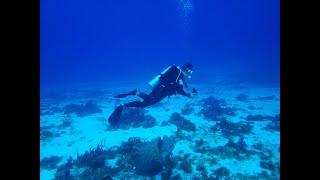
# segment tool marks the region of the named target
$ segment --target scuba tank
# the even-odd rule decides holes
[[[150,81],[147,83],[153,88],[155,87],[159,84],[160,80],[159,82],[161,75],[162,75],[168,71],[171,67],[170,65],[169,67],[168,67],[162,71],[159,75],[156,76]]]

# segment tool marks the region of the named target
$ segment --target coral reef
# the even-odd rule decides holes
[[[280,131],[280,114],[276,114],[278,115],[275,115],[271,122],[267,125],[264,129],[272,131]]]
[[[122,173],[119,172],[125,172],[130,171],[134,172],[138,175],[149,177],[153,177],[157,174],[162,173],[163,177],[170,177],[172,174],[172,170],[170,167],[171,160],[170,155],[174,147],[175,143],[174,139],[164,136],[163,138],[159,138],[149,141],[143,141],[139,138],[132,137],[128,139],[128,141],[123,143],[119,146],[112,147],[105,149],[104,141],[101,141],[94,150],[91,148],[83,154],[77,156],[77,160],[72,160],[72,158],[65,164],[59,167],[55,175],[57,180],[62,177],[69,177],[69,179],[108,179]],[[117,160],[114,166],[110,166],[106,162],[110,159],[117,159]]]
[[[127,148],[121,148],[127,155],[130,160],[129,161],[135,168],[137,174],[145,176],[153,176],[161,172],[164,166],[166,166],[169,157],[174,147],[174,142],[173,138],[165,136],[162,138],[158,138],[148,142],[142,142],[138,139],[132,139],[123,145]]]
[[[140,138],[136,137],[130,137],[127,142],[123,142],[120,147],[113,151],[117,151],[119,153],[125,154],[130,153],[136,150],[136,147],[141,145],[143,143]],[[116,148],[115,146],[114,148]]]
[[[265,96],[253,98],[253,100],[259,100],[263,101],[268,100],[274,100],[275,98],[275,96],[273,95],[271,96]]]
[[[248,115],[245,119],[248,121],[262,121],[269,120],[273,120],[274,118],[273,116],[263,115]]]
[[[243,136],[243,135],[251,133],[253,127],[252,125],[248,123],[240,122],[235,123],[225,120],[221,120],[220,122],[216,122],[218,123],[212,127],[211,128],[212,131],[218,131],[220,130],[225,137],[238,136]]]
[[[208,172],[206,168],[204,163],[206,162],[202,160],[200,160],[197,165],[196,168],[196,169],[198,172],[193,175],[193,179],[195,180],[197,179],[201,180],[203,179],[207,180],[211,178],[208,176]]]
[[[172,175],[172,169],[171,168],[167,168],[163,170],[162,169],[161,176],[161,180],[169,180]]]
[[[59,180],[66,179],[70,180],[83,179],[147,179],[176,180],[185,179],[202,180],[235,179],[280,179],[279,175],[280,167],[279,156],[280,146],[279,142],[280,118],[278,103],[278,95],[272,96],[262,96],[278,91],[263,89],[244,89],[236,91],[230,87],[220,87],[216,84],[199,85],[203,93],[187,102],[181,97],[171,97],[171,100],[156,104],[148,108],[142,108],[124,107],[118,125],[107,127],[105,113],[95,114],[102,111],[111,112],[116,99],[119,104],[134,100],[139,97],[127,97],[130,99],[117,99],[111,97],[114,89],[110,90],[110,96],[105,94],[105,87],[94,92],[94,88],[86,86],[86,91],[76,89],[75,93],[63,94],[69,100],[60,102],[56,99],[45,99],[41,102],[40,141],[43,152],[40,160],[41,177],[54,175],[53,179]],[[80,146],[93,143],[100,137],[105,137],[108,147],[101,142],[83,150]],[[50,158],[51,152],[55,152],[59,155],[69,154],[73,156],[66,161],[67,157]],[[74,152],[61,152],[61,148],[69,148]],[[115,132],[102,131],[106,128]],[[162,137],[168,134],[172,137]],[[122,142],[123,138],[130,138],[126,140]],[[174,148],[176,141],[178,146]],[[246,92],[253,92],[253,95]],[[156,136],[156,139],[149,139]],[[84,116],[88,118],[78,118]],[[155,127],[150,129],[143,128]],[[172,104],[167,106],[173,100]]]
[[[61,108],[57,107],[53,107],[47,108],[41,107],[40,110],[40,115],[54,115],[52,114],[63,112],[63,110]]]
[[[91,129],[86,129],[85,125],[90,119],[82,119],[74,116],[84,117],[94,113],[100,113],[102,109],[109,111],[113,103],[112,98],[106,97],[104,92],[86,92],[87,96],[76,94],[84,102],[79,104],[75,101],[71,104],[58,103],[49,101],[42,102],[41,115],[52,115],[56,112],[56,116],[42,116],[40,131],[41,140],[51,139],[55,141],[39,141],[46,146],[52,146],[58,150],[59,146],[64,145],[73,148],[80,139],[90,143],[97,141],[94,137],[107,137],[111,136],[115,138],[119,135],[126,137],[133,133],[136,137],[131,137],[124,143],[119,142],[122,138],[116,140],[111,139],[110,144],[118,146],[106,147],[103,142],[78,153],[73,160],[69,158],[67,162],[61,165],[62,157],[51,157],[43,158],[40,162],[40,169],[56,170],[54,179],[67,179],[71,180],[80,179],[153,179],[169,180],[178,179],[208,180],[229,179],[279,179],[280,164],[278,153],[280,146],[277,140],[280,128],[280,114],[276,115],[278,108],[272,105],[278,101],[262,101],[278,98],[273,96],[257,97],[259,95],[244,94],[247,90],[240,91],[229,97],[223,98],[229,93],[225,92],[221,93],[221,97],[217,96],[222,91],[227,89],[218,87],[216,91],[204,86],[208,93],[216,94],[212,96],[200,96],[201,101],[195,101],[195,104],[185,103],[176,97],[178,101],[168,107],[160,103],[153,106],[150,110],[151,117],[146,109],[124,107],[119,124],[107,128],[111,130],[126,129],[130,130],[114,132],[101,132],[102,125],[106,120],[103,114],[94,114],[91,119],[97,122],[92,122],[97,131],[92,134],[92,138],[88,136]],[[102,107],[91,101],[85,101],[92,96],[105,98],[98,101],[106,100]],[[145,130],[146,133],[155,133],[149,136],[143,132],[135,133],[140,129],[153,127],[158,124],[165,127],[161,127],[162,132],[157,132],[159,128]],[[172,134],[172,137],[163,137],[149,140],[150,136]],[[79,134],[70,137],[74,125],[80,128],[75,128]],[[180,140],[179,146],[174,150],[175,142]],[[274,91],[258,91],[254,93],[269,93]],[[183,108],[174,109],[180,104],[183,103]],[[65,139],[61,135],[63,131],[67,132]],[[236,113],[244,118],[234,117]],[[244,174],[251,170],[254,174]],[[53,138],[60,135],[62,138]],[[175,131],[176,126],[176,134],[171,130]]]
[[[137,174],[147,176],[153,176],[158,173],[161,172],[162,168],[166,165],[167,159],[174,147],[174,142],[173,138],[165,136],[162,138],[158,138],[148,142],[143,142],[138,138],[130,138],[127,142],[122,144],[119,149],[119,152],[126,155],[129,160],[127,161],[132,164],[136,169]]]
[[[237,101],[245,102],[249,102],[249,96],[245,94],[239,94],[236,98]]]
[[[60,129],[64,129],[72,126],[72,119],[70,118],[65,118],[61,121],[63,122],[57,127]]]
[[[186,131],[195,131],[196,129],[195,123],[194,125],[191,121],[190,121],[181,116],[179,113],[173,113],[170,118],[171,119],[167,122],[169,122],[176,125],[178,128]]]
[[[214,121],[219,121],[225,119],[224,115],[235,116],[235,109],[226,106],[226,102],[224,100],[220,100],[210,96],[210,97],[203,99],[200,101],[202,108],[200,112],[206,119]]]
[[[239,160],[239,161],[247,159],[256,154],[256,152],[251,150],[247,149],[247,146],[243,138],[240,138],[237,143],[233,142],[233,140],[229,140],[227,144],[223,146],[219,146],[215,148],[210,152],[213,153],[220,154],[218,155],[222,158],[233,158]]]
[[[48,130],[55,127],[55,125],[51,125],[47,126],[40,126],[40,131]]]
[[[205,141],[202,139],[198,140],[195,140],[195,144],[196,142],[195,146],[197,147],[201,146],[205,144]]]
[[[254,144],[252,147],[257,150],[263,150],[264,147],[262,143],[256,143],[258,144]]]
[[[53,137],[54,137],[54,135],[51,131],[45,130],[44,130],[40,132],[40,139],[48,138]]]
[[[88,179],[96,180],[94,179],[112,180],[112,178],[111,174],[114,174],[112,168],[105,166],[107,167],[97,168],[88,168],[84,170],[84,171],[79,174],[79,179]]]
[[[171,124],[167,121],[163,121],[161,124],[161,126],[169,126]]]
[[[247,180],[265,179],[280,179],[278,175],[272,175],[274,174],[269,175],[267,171],[262,171],[262,172],[255,175],[246,175],[239,173],[236,174],[232,176],[231,175],[231,179]]]
[[[224,167],[221,167],[219,168],[214,171],[214,175],[215,175],[217,179],[220,179],[224,177],[228,177],[230,174],[230,170],[228,168]]]
[[[197,163],[196,169],[197,171],[202,172],[206,172],[206,169],[203,163],[199,163],[198,165]]]
[[[247,107],[249,108],[247,109],[253,110],[257,109],[253,106],[251,105]]]
[[[194,108],[190,105],[192,104],[187,103],[183,108],[181,111],[181,114],[184,115],[189,115],[194,112]]]
[[[195,152],[204,154],[210,152],[211,148],[208,144],[208,142],[201,139],[200,140],[196,140],[195,143],[194,147],[193,148]]]
[[[212,157],[211,157],[209,161],[210,166],[211,165],[215,165],[218,164],[218,160],[216,158]]]
[[[169,179],[172,180],[182,180],[181,175],[180,174],[176,174],[176,175]]]
[[[178,169],[180,169],[184,171],[186,173],[192,173],[193,169],[192,168],[192,159],[190,159],[190,154],[185,154],[182,159],[178,166]]]
[[[63,108],[64,112],[64,114],[70,114],[75,113],[77,116],[82,117],[97,113],[101,113],[102,111],[98,105],[91,100],[84,104],[71,104],[67,105]]]
[[[69,157],[66,164],[64,164],[58,167],[55,174],[54,179],[55,180],[73,180],[75,179],[71,177],[70,172],[70,168],[71,170],[73,165],[73,161],[72,157]]]
[[[146,115],[145,117],[146,121],[145,119],[144,123],[142,123],[142,127],[145,128],[149,128],[153,127],[157,125],[156,119],[150,115]]]
[[[244,160],[249,158],[253,155],[257,154],[257,152],[248,149],[247,145],[243,138],[239,138],[238,142],[234,142],[233,140],[229,139],[229,140],[224,146],[210,147],[206,141],[202,142],[204,143],[199,143],[199,141],[196,141],[196,143],[194,147],[193,146],[194,151],[199,153],[206,154],[206,153],[210,155],[214,156],[218,156],[223,159],[229,158],[233,158],[239,160]],[[212,164],[216,164],[217,163],[216,158],[212,157],[212,159],[210,160]]]
[[[159,102],[157,103],[156,103],[150,106],[150,107],[157,108],[162,107],[160,108],[165,108],[165,104],[164,106],[163,102]]]
[[[40,162],[40,167],[44,169],[54,169],[56,168],[58,163],[62,160],[62,157],[58,156],[50,156],[52,157],[47,157],[43,158]]]
[[[193,138],[192,135],[185,133],[186,132],[181,129],[182,128],[177,128],[176,133],[175,131],[175,136],[174,136],[176,140],[183,140],[192,141]]]
[[[276,114],[273,119],[273,121],[279,121],[280,123],[280,114]]]
[[[57,170],[55,174],[55,180],[64,179],[112,179],[111,177],[115,174],[121,170],[118,168],[112,168],[106,165],[105,162],[110,156],[107,154],[111,152],[107,150],[104,150],[105,145],[105,141],[101,141],[97,146],[96,148],[91,148],[83,154],[79,155],[78,153],[76,161],[75,159],[74,161],[70,156],[67,163],[60,166]]]
[[[201,174],[197,176],[195,174],[192,178],[192,180],[218,180],[220,179],[213,177],[215,176],[209,176],[206,174]]]
[[[246,152],[247,148],[247,146],[246,142],[245,142],[243,137],[241,137],[241,139],[240,137],[238,141],[236,144],[233,140],[229,140],[227,144],[226,143],[225,147],[230,147],[235,149],[239,152]]]
[[[259,145],[261,144],[256,144],[254,145],[253,146],[253,147],[256,151],[258,155],[260,158],[260,160],[264,161],[268,161],[272,159],[273,157],[273,152],[269,149],[264,148],[266,147]]]
[[[280,121],[272,121],[274,122],[270,122],[264,129],[269,130],[280,131]]]
[[[50,130],[45,128],[46,129],[41,128],[43,129],[40,128],[40,140],[41,140],[45,141],[54,138],[52,137],[57,137],[61,135],[59,133],[55,133]]]
[[[95,168],[103,167],[105,159],[106,159],[105,152],[103,149],[104,145],[105,147],[104,141],[101,141],[97,146],[97,147],[93,149],[91,148],[83,154],[81,155],[80,156],[77,151],[77,159],[74,162],[75,165],[79,167],[83,167],[85,166]]]
[[[165,166],[169,166],[169,158],[172,151],[175,143],[173,139],[166,136],[162,138],[158,138],[148,142],[142,142],[140,139],[136,138],[128,140],[128,142],[123,144],[120,149],[122,153],[126,154],[128,158],[130,163],[134,166],[137,174],[145,176],[153,176],[161,172]]]
[[[159,138],[149,142],[146,142],[137,147],[137,150],[131,158],[134,166],[136,167],[136,170],[137,174],[147,176],[153,176],[162,171],[162,169],[165,163],[165,161],[167,157],[171,152],[173,150],[174,146],[173,140],[167,137],[162,138],[164,139]]]
[[[196,168],[196,169],[198,172],[199,173],[195,173],[192,178],[194,180],[214,180],[214,178],[210,176],[208,176],[208,173],[203,163],[199,163]]]
[[[138,128],[136,127],[150,128],[156,125],[157,125],[156,119],[153,117],[149,115],[145,115],[146,110],[145,110],[141,108],[133,108],[129,107],[131,108],[125,108],[122,113],[120,121],[116,124],[112,126],[108,126],[108,130],[124,129],[128,129],[131,127]]]
[[[260,167],[266,169],[270,170],[271,171],[275,171],[276,169],[276,165],[270,160],[262,160],[260,163]]]

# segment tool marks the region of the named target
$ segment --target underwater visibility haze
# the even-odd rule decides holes
[[[40,176],[41,180],[52,179],[222,179],[280,179],[280,0],[160,0],[97,0],[91,1],[77,0],[40,0]]]

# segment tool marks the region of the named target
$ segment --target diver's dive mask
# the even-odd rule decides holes
[[[190,69],[187,69],[186,72],[187,77],[190,79],[191,78],[191,74],[194,72]]]

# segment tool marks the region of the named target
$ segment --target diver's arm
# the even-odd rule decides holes
[[[183,78],[182,81],[185,87],[188,88],[188,86],[185,80],[185,78]]]
[[[188,87],[187,83],[186,83],[184,78],[183,78],[179,80],[179,84],[187,88],[188,88]]]
[[[181,88],[178,88],[177,93],[179,94],[190,98],[191,97],[191,93],[188,93],[184,91],[182,85]]]
[[[197,94],[198,93],[196,89],[194,88],[193,88],[191,93],[188,93],[183,90],[183,86],[181,85],[179,89],[178,87],[177,93],[185,96],[190,98],[191,97]]]

